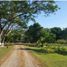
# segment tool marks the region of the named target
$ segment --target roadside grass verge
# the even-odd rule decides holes
[[[8,46],[8,48],[6,47],[0,47],[0,60],[4,57],[6,57],[4,56],[8,54],[8,52],[10,52],[13,47],[14,46]]]
[[[64,55],[56,53],[52,52],[54,53],[48,53],[50,52],[45,53],[44,50],[46,48],[33,47],[27,47],[27,50],[30,50],[32,53],[32,55],[37,57],[42,61],[44,66],[42,67],[67,67],[67,55]],[[66,46],[65,48],[67,48]]]

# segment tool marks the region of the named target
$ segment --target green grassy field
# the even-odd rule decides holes
[[[0,47],[0,61],[13,47],[14,46],[9,46],[8,48],[4,47]]]
[[[33,55],[37,57],[43,62],[44,66],[42,67],[67,67],[67,55],[64,55],[56,53],[45,53],[44,54],[43,49],[35,47],[29,47],[27,48],[31,50]],[[65,48],[67,48],[66,46]],[[41,50],[42,50],[42,51],[41,52]]]

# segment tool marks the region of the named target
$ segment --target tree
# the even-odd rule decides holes
[[[50,43],[54,43],[56,40],[56,36],[52,33],[48,33],[49,35],[45,37],[45,42]]]
[[[62,31],[62,35],[61,38],[65,40],[67,40],[67,28],[66,28]]]
[[[22,39],[24,38],[22,38],[24,34],[24,31],[22,30],[12,30],[11,33],[7,34],[9,35],[5,37],[5,42],[14,42],[12,43],[17,42],[22,42]]]
[[[42,28],[41,31],[40,40],[39,38],[38,42],[41,43],[41,47],[45,46],[44,45],[44,43],[51,43],[55,42],[56,38],[55,34],[51,33],[49,29],[46,29]]]
[[[52,28],[50,30],[52,31],[50,32],[56,35],[56,40],[59,39],[61,39],[61,32],[62,32],[61,28],[57,27]]]
[[[4,41],[4,39],[7,33],[9,33],[10,30],[8,29],[15,28],[15,26],[19,26],[17,27],[21,26],[23,28],[26,26],[27,22],[30,22],[28,21],[33,20],[34,22],[34,17],[42,12],[44,12],[45,15],[49,15],[51,13],[55,13],[53,12],[57,11],[58,7],[55,3],[54,1],[30,1],[24,0],[26,1],[0,1],[0,42]],[[4,34],[4,30],[6,29],[6,31]]]
[[[33,25],[29,26],[28,30],[25,32],[25,38],[24,38],[26,42],[37,43],[37,46],[39,46],[39,43],[43,48],[44,43],[48,42],[46,43],[51,43],[55,42],[56,38],[55,34],[51,33],[48,29],[45,29],[38,24],[40,23],[34,23]]]
[[[37,42],[37,41],[40,37],[41,33],[40,34],[42,27],[37,23],[32,24],[34,25],[29,26],[29,29],[25,32],[25,36],[27,37],[24,38],[28,40],[25,40],[32,43]]]

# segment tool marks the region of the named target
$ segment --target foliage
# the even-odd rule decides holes
[[[29,28],[25,33],[25,40],[28,42],[34,43],[37,42],[37,41],[40,37],[41,34],[40,34],[42,27],[39,25],[41,24],[35,23],[33,25],[29,26]]]
[[[34,23],[33,25],[29,26],[28,30],[25,32],[25,40],[28,42],[34,43],[35,42],[36,44],[36,41],[38,46],[40,44],[42,47],[45,42],[51,43],[55,42],[56,38],[54,34],[50,32],[46,29],[42,28],[38,23]]]
[[[12,30],[11,33],[7,34],[9,35],[5,37],[5,42],[22,42],[23,38],[22,38],[24,34],[24,31],[20,29],[21,30]]]
[[[61,28],[57,27],[52,28],[50,30],[52,31],[50,32],[56,35],[56,40],[61,38],[61,32],[62,32]]]
[[[67,55],[67,50],[63,47],[59,47],[55,49],[55,52],[59,54],[66,55]]]
[[[41,29],[41,35],[39,40],[38,38],[38,43],[41,43],[41,47],[43,47],[43,44],[47,42],[47,43],[51,43],[55,42],[56,38],[56,36],[52,33],[46,29]]]
[[[45,42],[51,43],[55,42],[56,38],[56,36],[54,34],[50,33],[49,34],[47,37],[46,35]]]
[[[67,41],[65,40],[57,40],[56,43],[61,44],[67,44]]]
[[[67,40],[67,28],[65,28],[64,30],[63,28],[61,39]]]
[[[26,1],[1,1],[0,4],[0,35],[2,33],[4,35],[2,31],[5,29],[8,30],[6,29],[13,28],[13,26],[18,25],[22,27],[22,28],[26,26],[23,24],[27,24],[25,23],[29,22],[29,20],[33,20],[34,22],[34,16],[35,16],[39,14],[43,11],[45,15],[47,15],[51,13],[55,13],[53,12],[57,11],[58,7],[55,3],[54,1],[30,1],[24,0]]]
[[[30,47],[34,48],[39,48],[37,49],[30,49],[32,50],[39,53],[47,54],[52,53],[52,54],[55,53],[63,55],[67,55],[67,46],[66,46],[59,44],[61,45],[56,44],[56,46],[54,42],[51,46],[50,43],[47,43],[47,47],[46,44],[43,44],[43,47],[41,47],[38,45],[37,47],[32,44],[30,46],[28,45]],[[38,46],[39,46],[40,47],[38,47]]]

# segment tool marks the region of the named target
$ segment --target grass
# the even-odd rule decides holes
[[[45,67],[67,67],[67,55],[64,55],[56,53],[44,53],[43,51],[44,47],[43,49],[35,47],[28,47],[27,49],[31,50],[33,55],[36,56],[43,62],[44,66]],[[67,48],[66,46],[65,48]]]
[[[45,64],[43,65],[47,64],[45,65],[48,67],[67,67],[67,56],[65,56],[57,54],[40,54],[34,53],[34,55],[40,58]],[[46,66],[44,66],[44,67],[45,67]]]
[[[9,46],[8,48],[4,47],[0,47],[0,60],[11,50],[13,46]]]

